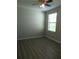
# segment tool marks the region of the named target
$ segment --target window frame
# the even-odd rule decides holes
[[[56,12],[52,12],[54,13],[50,13],[48,15],[48,25],[46,26],[49,26],[49,23],[55,23],[56,24],[55,27],[55,31],[50,31],[48,27],[47,28],[48,32],[56,32],[57,30],[56,31],[57,27],[57,20],[58,13]],[[49,16],[50,14],[54,14],[55,13],[57,14],[56,17],[56,22],[49,22]]]

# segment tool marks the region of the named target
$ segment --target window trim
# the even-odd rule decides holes
[[[51,23],[56,23],[56,26],[55,31],[52,31],[48,30],[48,23],[47,26],[47,31],[49,32],[53,32],[54,34],[57,30],[57,21],[58,13],[57,12],[53,12],[53,13],[49,13],[48,16],[48,21],[46,22]],[[57,13],[56,18],[56,22],[49,22],[49,16],[50,14],[54,14],[55,13]]]

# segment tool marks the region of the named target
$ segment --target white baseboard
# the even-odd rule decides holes
[[[44,35],[41,35],[37,36],[32,36],[20,38],[16,39],[18,40],[23,40],[27,39],[38,38],[44,37]]]
[[[16,39],[18,40],[23,40],[28,39],[37,38],[46,37],[58,43],[62,43],[60,41],[56,40],[57,39],[50,37],[52,36],[44,35],[40,35],[38,36],[33,36],[20,38]]]
[[[51,37],[51,36],[46,35],[46,37],[58,43],[61,43],[61,41],[56,40],[56,39]]]

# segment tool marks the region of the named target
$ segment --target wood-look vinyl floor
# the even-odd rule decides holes
[[[17,59],[61,59],[61,45],[56,43],[56,42],[53,41],[47,38],[39,38],[37,39],[31,39],[21,40],[17,40]]]

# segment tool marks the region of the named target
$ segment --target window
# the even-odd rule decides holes
[[[55,12],[56,13],[49,14],[48,17],[48,31],[56,32],[56,25],[57,13]]]

